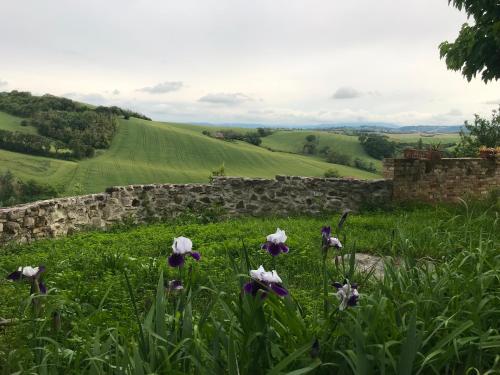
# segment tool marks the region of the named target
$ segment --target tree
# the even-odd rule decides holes
[[[312,143],[314,143],[316,140],[316,136],[311,134],[312,135],[307,135],[306,137],[306,141]]]
[[[393,156],[395,150],[395,146],[394,142],[390,141],[387,136],[376,134],[361,134],[358,138],[363,147],[367,153],[369,155],[377,159],[381,159]]]
[[[467,131],[468,132],[461,131],[460,134],[461,139],[460,142],[456,148],[455,152],[457,156],[476,156],[480,146],[492,147],[496,147],[500,146],[500,105],[498,110],[493,110],[491,120],[489,121],[476,114],[473,124],[470,124],[466,121],[464,125]]]
[[[474,18],[474,24],[470,25],[467,23],[463,24],[457,39],[452,43],[445,41],[439,46],[441,58],[445,58],[448,69],[456,71],[461,71],[463,76],[469,81],[479,73],[481,73],[482,79],[486,84],[489,81],[500,79],[500,6],[498,0],[447,0],[460,10],[464,9],[468,16]]]

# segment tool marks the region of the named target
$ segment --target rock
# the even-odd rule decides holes
[[[356,268],[360,271],[365,273],[372,272],[374,277],[381,279],[383,279],[384,275],[384,262],[392,259],[392,257],[388,256],[381,257],[370,254],[364,253],[355,253],[355,260]],[[350,256],[351,254],[344,255],[345,262],[349,262]]]
[[[4,226],[4,232],[12,235],[16,235],[20,230],[21,229],[20,225],[16,222],[6,222]]]

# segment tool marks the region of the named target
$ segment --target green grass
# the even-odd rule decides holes
[[[36,134],[37,132],[36,128],[29,126],[21,126],[20,124],[23,118],[16,117],[0,111],[0,129],[2,130],[22,132],[23,133]]]
[[[71,182],[77,169],[78,164],[74,162],[55,159],[12,152],[0,149],[0,174],[8,170],[12,171],[15,175],[25,180],[33,179],[60,186],[68,186]]]
[[[47,240],[28,245],[15,245],[2,249],[0,272],[7,274],[21,265],[45,264],[48,268],[44,278],[50,290],[38,319],[34,321],[28,283],[0,282],[0,317],[21,319],[21,323],[7,328],[0,337],[0,369],[6,374],[20,370],[68,374],[107,374],[119,365],[126,373],[237,374],[266,373],[288,373],[293,370],[304,369],[302,373],[325,374],[415,374],[465,373],[475,368],[479,374],[499,367],[500,273],[498,208],[472,204],[468,206],[435,206],[349,216],[341,237],[345,252],[358,251],[398,256],[400,266],[388,263],[386,278],[382,281],[341,266],[336,268],[330,253],[326,267],[330,280],[341,280],[345,275],[358,282],[361,295],[359,306],[340,313],[332,289],[327,296],[328,313],[324,313],[322,289],[321,225],[335,224],[339,216],[274,218],[245,218],[206,223],[202,212],[199,219],[189,215],[177,221],[132,228],[117,228],[109,232],[89,232],[58,240]],[[292,297],[282,300],[272,295],[264,301],[240,294],[241,287],[249,268],[260,265],[277,269]],[[188,236],[202,255],[201,262],[187,261],[188,266],[182,273],[165,265],[173,236]],[[290,252],[274,260],[259,248],[265,237],[279,226],[287,232]],[[184,278],[186,290],[178,295],[164,294],[163,279]],[[61,314],[62,330],[56,333],[51,326],[53,311]],[[311,344],[316,337],[320,341],[317,359],[310,359]],[[129,280],[138,315],[134,311],[125,275]]]
[[[442,144],[453,143],[457,143],[460,139],[459,133],[438,133],[434,134],[420,133],[412,133],[410,134],[384,134],[393,140],[397,142],[418,142],[420,138],[424,144],[436,144],[440,143]]]
[[[294,153],[301,153],[304,145],[306,136],[311,135],[315,135],[319,140],[318,150],[328,145],[331,150],[343,154],[349,155],[352,159],[359,158],[369,163],[372,162],[379,172],[382,167],[382,162],[367,155],[356,136],[352,136],[324,131],[301,131],[294,130],[292,131],[278,131],[267,137],[263,138],[262,146],[275,150],[284,151]]]
[[[234,176],[263,177],[271,178],[278,175],[322,176],[327,169],[335,167],[341,175],[368,179],[380,177],[374,174],[348,167],[335,165],[303,156],[273,152],[242,142],[233,143],[214,139],[201,134],[201,130],[193,126],[153,122],[131,118],[130,120],[120,120],[119,130],[109,150],[99,152],[96,157],[76,162],[69,162],[31,156],[15,153],[0,151],[1,158],[0,171],[10,169],[16,176],[33,178],[64,187],[65,194],[86,193],[99,192],[112,185],[119,185],[153,183],[174,183],[207,182],[209,174],[224,162],[227,175]]]

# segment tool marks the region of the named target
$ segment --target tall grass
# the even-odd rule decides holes
[[[26,300],[19,314],[20,324],[10,329],[27,338],[21,348],[17,335],[9,336],[17,346],[3,351],[8,355],[0,361],[2,373],[79,374],[428,374],[500,374],[500,255],[498,241],[498,209],[472,205],[458,207],[409,210],[405,213],[377,213],[349,219],[345,229],[344,253],[362,250],[394,255],[385,262],[385,277],[381,280],[342,261],[337,267],[329,253],[324,271],[320,243],[321,219],[288,219],[285,223],[297,225],[304,234],[302,239],[290,243],[290,253],[277,259],[277,268],[291,294],[284,299],[271,295],[264,299],[240,292],[250,270],[269,259],[253,250],[260,241],[261,221],[256,220],[257,229],[248,227],[249,221],[227,224],[248,230],[243,240],[221,241],[226,223],[203,225],[189,224],[180,226],[195,240],[209,226],[205,244],[211,241],[219,246],[217,253],[204,252],[202,262],[183,273],[184,291],[174,292],[167,289],[168,279],[177,275],[153,259],[139,268],[125,254],[101,258],[100,268],[112,268],[113,284],[108,286],[91,313],[96,316],[115,305],[107,303],[117,292],[128,316],[103,329],[96,321],[96,331],[75,344],[72,335],[80,334],[77,321],[59,331],[51,327],[55,311],[67,316],[60,290],[54,290],[45,297],[34,296],[43,300],[46,318],[33,316]],[[340,312],[333,287],[327,294],[328,304],[324,305],[322,271],[332,281],[347,277],[358,282],[361,296],[358,306]],[[74,288],[85,288],[85,280],[70,284]],[[156,287],[148,291],[145,287],[154,281]],[[163,248],[154,252],[164,257]],[[29,256],[14,255],[17,260]]]

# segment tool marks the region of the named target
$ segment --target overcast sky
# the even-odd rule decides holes
[[[158,120],[178,121],[286,124],[307,124],[374,121],[402,124],[460,124],[475,113],[487,115],[500,103],[500,82],[485,84],[478,79],[468,83],[459,73],[446,70],[444,61],[439,59],[438,44],[445,40],[454,40],[466,17],[444,0],[193,0],[44,0],[0,1],[0,91],[16,89],[67,96],[95,104],[115,104],[141,111]]]

